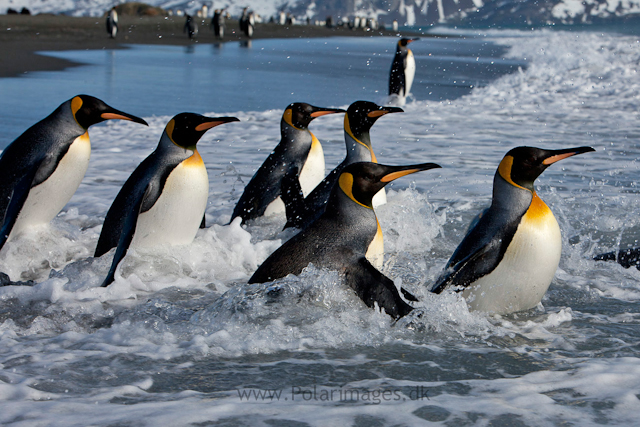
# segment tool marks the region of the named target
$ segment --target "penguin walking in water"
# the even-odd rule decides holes
[[[600,254],[594,257],[594,260],[599,261],[614,261],[621,265],[625,268],[629,268],[634,266],[640,271],[640,248],[629,248],[616,251]]]
[[[69,201],[79,186],[88,168],[91,149],[88,128],[92,125],[111,119],[120,119],[148,125],[143,119],[112,108],[97,98],[86,95],[78,95],[63,103],[47,117],[28,129],[7,147],[0,156],[0,249],[9,240],[22,231],[31,227],[49,223]]]
[[[554,276],[560,260],[561,250],[561,235],[559,226],[551,210],[538,196],[534,187],[534,181],[547,167],[556,162],[578,154],[595,151],[592,147],[581,147],[558,150],[548,150],[531,147],[517,147],[508,152],[499,165],[494,178],[492,203],[466,235],[448,262],[443,273],[431,290],[437,294],[450,287],[462,292],[470,309],[497,314],[506,314],[533,308],[540,303]]]
[[[117,34],[118,30],[118,15],[115,6],[110,9],[107,15],[106,20],[106,26],[107,32],[111,38],[115,38]]]
[[[116,247],[112,264],[102,287],[106,286],[113,282],[116,268],[125,255],[129,247],[146,247],[164,244],[188,244],[192,242],[198,230],[206,208],[209,189],[208,175],[203,161],[195,146],[207,130],[219,125],[240,120],[234,117],[221,117],[211,118],[192,113],[181,113],[172,118],[166,126],[157,147],[134,171],[125,183],[112,204],[105,218],[94,256],[99,257]]]
[[[403,176],[416,172],[441,167],[433,163],[402,166],[391,166],[368,162],[358,162],[346,166],[339,175],[338,181],[332,191],[325,212],[310,225],[285,243],[265,260],[250,279],[248,283],[262,283],[278,279],[291,274],[297,275],[311,263],[316,267],[336,270],[343,274],[347,285],[352,288],[369,308],[377,305],[393,318],[397,319],[409,313],[413,308],[402,299],[392,280],[385,276],[368,261],[367,255],[370,251],[374,251],[381,240],[381,230],[374,211],[372,201],[374,195],[388,183]],[[402,290],[407,300],[418,301],[411,294]]]
[[[389,81],[389,96],[396,96],[404,100],[409,93],[414,79],[416,67],[414,55],[408,47],[409,43],[419,40],[419,38],[401,38],[397,44],[395,55],[391,67]]]
[[[341,109],[316,107],[305,103],[292,103],[285,109],[281,121],[281,141],[256,172],[246,187],[233,212],[232,218],[241,217],[243,222],[262,216],[284,211],[285,207],[281,199],[281,182],[283,177],[291,171],[295,171],[302,192],[306,195],[324,178],[325,168],[324,154],[320,142],[308,129],[310,122],[320,116],[344,112],[346,110]]]
[[[287,222],[284,228],[293,227],[303,229],[321,215],[326,207],[328,199],[334,186],[345,167],[350,164],[363,161],[372,162],[377,162],[371,143],[370,130],[379,118],[387,114],[403,112],[402,108],[381,106],[372,102],[359,100],[353,103],[348,107],[344,120],[344,134],[346,149],[346,158],[322,180],[308,196],[302,198],[300,189],[296,187],[295,181],[291,179],[291,174],[283,182],[284,187],[283,196],[285,203],[287,218]],[[374,196],[374,208],[386,203],[386,194],[383,188]]]

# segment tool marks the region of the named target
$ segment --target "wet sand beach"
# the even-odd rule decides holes
[[[177,16],[167,17],[145,17],[121,16],[119,20],[119,32],[115,39],[108,38],[104,17],[76,17],[43,14],[41,15],[0,15],[0,50],[3,54],[3,58],[0,62],[0,77],[12,77],[34,71],[61,70],[77,64],[67,60],[40,55],[36,52],[48,51],[125,48],[127,44],[146,44],[187,45],[195,43],[209,43],[221,42],[215,38],[210,25],[210,19],[198,19],[199,33],[197,39],[189,40],[183,29],[186,18]],[[398,34],[387,30],[367,31],[361,29],[351,30],[345,27],[328,28],[310,25],[300,25],[284,26],[270,23],[256,24],[253,39],[270,38],[299,38],[345,36],[393,36]],[[248,40],[246,36],[239,31],[237,20],[227,20],[224,42]]]

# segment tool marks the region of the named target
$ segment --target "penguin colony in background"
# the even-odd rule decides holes
[[[370,101],[355,101],[346,109],[319,107],[300,102],[287,105],[282,116],[280,142],[248,182],[230,218],[240,218],[243,223],[271,213],[287,215],[286,227],[298,228],[298,232],[273,253],[255,271],[248,283],[262,283],[299,273],[310,264],[340,272],[344,282],[368,307],[377,307],[396,320],[410,313],[418,299],[381,272],[384,251],[382,231],[374,208],[384,201],[384,186],[409,174],[441,167],[434,163],[397,166],[379,164],[373,151],[370,130],[383,115],[403,112],[399,107],[380,106]],[[554,277],[561,255],[561,231],[552,212],[536,193],[533,182],[550,164],[594,150],[590,146],[555,150],[519,146],[509,151],[496,167],[491,206],[478,216],[430,290],[434,293],[460,292],[470,309],[502,315],[537,307]],[[203,160],[195,145],[210,128],[239,120],[234,117],[207,117],[193,113],[181,113],[169,120],[155,150],[132,172],[107,212],[94,256],[113,256],[102,286],[107,286],[116,279],[117,268],[130,247],[190,244],[203,223],[210,183]],[[90,147],[88,128],[105,120],[119,119],[147,125],[143,119],[115,109],[93,96],[79,95],[61,104],[53,113],[24,132],[0,154],[0,249],[23,230],[47,224],[62,210],[80,184],[89,165]],[[344,113],[345,160],[326,176],[323,148],[308,126],[319,116]],[[416,63],[406,45],[416,39],[401,39],[390,73],[390,94],[406,96],[410,90]],[[640,248],[596,256],[597,260],[615,260],[626,266],[639,265]]]

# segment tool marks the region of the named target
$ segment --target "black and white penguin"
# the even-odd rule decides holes
[[[192,113],[181,113],[172,118],[166,126],[156,149],[138,166],[127,180],[112,204],[105,218],[94,256],[99,257],[116,247],[112,265],[102,286],[107,286],[113,281],[116,268],[125,255],[129,247],[146,247],[164,244],[190,244],[195,237],[205,212],[209,190],[208,175],[203,161],[195,146],[207,130],[219,125],[240,120],[234,117],[221,117],[211,118]]]
[[[593,260],[600,261],[614,261],[621,265],[625,268],[629,268],[633,266],[640,271],[640,248],[630,248],[626,249],[623,249],[616,251],[600,254],[595,256]]]
[[[370,308],[377,305],[395,319],[404,316],[413,308],[402,299],[392,280],[386,277],[367,260],[367,253],[375,251],[381,240],[381,230],[374,211],[372,201],[373,196],[388,183],[403,176],[416,172],[441,167],[437,164],[429,163],[405,166],[390,166],[369,162],[358,162],[345,167],[341,173],[328,201],[326,210],[317,220],[286,242],[263,262],[250,279],[248,283],[262,283],[278,279],[291,274],[297,275],[312,262],[315,267],[336,270],[345,275],[345,281]],[[417,300],[407,292],[403,292],[409,300]]]
[[[590,147],[581,147],[559,150],[548,150],[531,147],[517,147],[508,152],[499,165],[494,178],[492,204],[480,217],[475,226],[471,228],[448,262],[442,275],[432,288],[432,292],[439,293],[448,288],[462,291],[470,309],[497,314],[507,314],[536,307],[541,301],[554,276],[560,260],[561,250],[561,235],[559,226],[552,212],[536,193],[534,186],[535,179],[550,165],[560,160],[579,154],[596,150]]]
[[[215,37],[219,39],[223,39],[225,34],[225,19],[224,17],[225,9],[215,9],[213,17],[211,21]]]
[[[191,15],[187,14],[186,17],[185,24],[183,30],[183,32],[187,33],[189,39],[192,39],[197,37],[198,33],[198,25],[196,21]]]
[[[315,107],[306,103],[292,103],[285,109],[281,121],[281,140],[257,171],[245,188],[243,193],[233,211],[232,218],[241,217],[244,222],[265,215],[284,212],[285,206],[281,199],[281,183],[283,176],[292,170],[299,171],[298,181],[304,194],[308,194],[324,178],[325,168],[324,153],[321,145],[317,138],[309,131],[308,126],[313,119],[324,115],[345,112],[343,109]]]
[[[372,102],[359,100],[349,106],[344,119],[344,134],[346,149],[346,158],[322,180],[308,196],[301,198],[299,190],[295,188],[295,182],[285,178],[286,191],[284,195],[287,218],[285,228],[294,227],[303,229],[321,215],[325,208],[330,194],[342,171],[347,165],[357,162],[377,162],[371,143],[370,130],[379,118],[390,113],[404,112],[401,108],[380,106]],[[386,191],[382,188],[374,198],[374,208],[386,203]]]
[[[143,119],[112,108],[97,98],[86,95],[78,95],[63,103],[47,117],[28,129],[7,147],[0,156],[0,248],[9,240],[22,231],[31,227],[49,223],[69,201],[79,186],[88,168],[91,149],[88,128],[92,125],[111,119],[120,119],[148,125]]]
[[[106,19],[106,28],[107,32],[111,38],[115,38],[117,34],[118,30],[118,15],[115,7],[112,7],[108,13]]]
[[[395,55],[390,69],[389,86],[389,95],[396,95],[404,99],[410,92],[412,84],[414,79],[416,67],[414,55],[411,50],[407,47],[409,43],[420,39],[418,38],[401,38],[397,44]]]

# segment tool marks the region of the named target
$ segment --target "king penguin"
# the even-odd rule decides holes
[[[559,226],[551,210],[538,196],[534,187],[534,180],[551,164],[575,155],[596,150],[590,147],[581,147],[558,150],[548,150],[531,147],[518,147],[509,151],[500,163],[494,178],[492,203],[466,235],[448,262],[444,272],[432,288],[432,292],[439,293],[448,288],[460,289],[470,309],[496,314],[506,314],[533,308],[540,303],[554,276],[560,260],[561,250],[561,235]]]
[[[287,216],[287,221],[285,228],[294,227],[303,229],[322,214],[332,190],[341,173],[347,165],[358,162],[377,162],[371,143],[370,130],[379,118],[387,114],[403,112],[402,108],[381,106],[372,102],[359,100],[351,104],[348,108],[344,118],[344,134],[346,149],[346,158],[323,179],[309,195],[304,198],[300,197],[300,190],[295,187],[295,181],[288,179],[284,180],[285,186],[284,197]],[[386,203],[386,193],[383,188],[375,196],[373,202],[374,208]]]
[[[0,156],[0,249],[9,240],[22,231],[31,227],[49,223],[69,201],[79,186],[88,168],[91,149],[88,128],[92,125],[111,119],[121,119],[147,125],[143,119],[112,108],[99,99],[86,95],[78,95],[63,103],[47,117],[32,126],[9,145]]]
[[[326,210],[317,220],[286,242],[263,262],[250,279],[248,283],[262,283],[278,279],[290,274],[299,275],[311,262],[315,267],[336,270],[344,275],[346,284],[370,307],[377,305],[393,318],[397,319],[409,313],[413,308],[401,298],[392,280],[386,277],[367,260],[367,253],[375,249],[381,240],[381,230],[374,211],[372,201],[373,196],[388,183],[403,176],[416,172],[441,167],[433,163],[428,163],[405,166],[391,166],[368,162],[360,162],[347,165],[341,173],[328,201]],[[404,297],[415,302],[415,297],[403,290]]]
[[[321,145],[317,138],[309,131],[308,126],[313,119],[325,115],[346,112],[342,109],[316,107],[305,103],[292,103],[285,109],[280,123],[281,133],[281,141],[275,148],[256,172],[248,184],[233,211],[232,218],[241,217],[243,222],[265,215],[269,215],[280,212],[284,212],[285,208],[281,198],[281,183],[283,176],[293,170],[299,171],[298,181],[305,196],[324,178],[325,168],[324,153]]]
[[[389,86],[389,96],[395,95],[401,98],[405,98],[410,92],[412,84],[414,79],[416,67],[414,55],[408,47],[409,43],[419,40],[419,38],[401,38],[397,44],[395,55],[390,69]]]
[[[193,241],[204,216],[209,190],[208,175],[203,161],[195,146],[207,130],[219,125],[240,120],[234,117],[220,117],[212,118],[193,113],[182,113],[173,117],[166,126],[156,149],[138,166],[127,180],[112,204],[105,218],[94,256],[99,257],[116,247],[113,261],[107,276],[102,285],[107,287],[114,279],[114,274],[119,263],[124,257],[129,247],[146,247],[164,244],[188,244]]]

